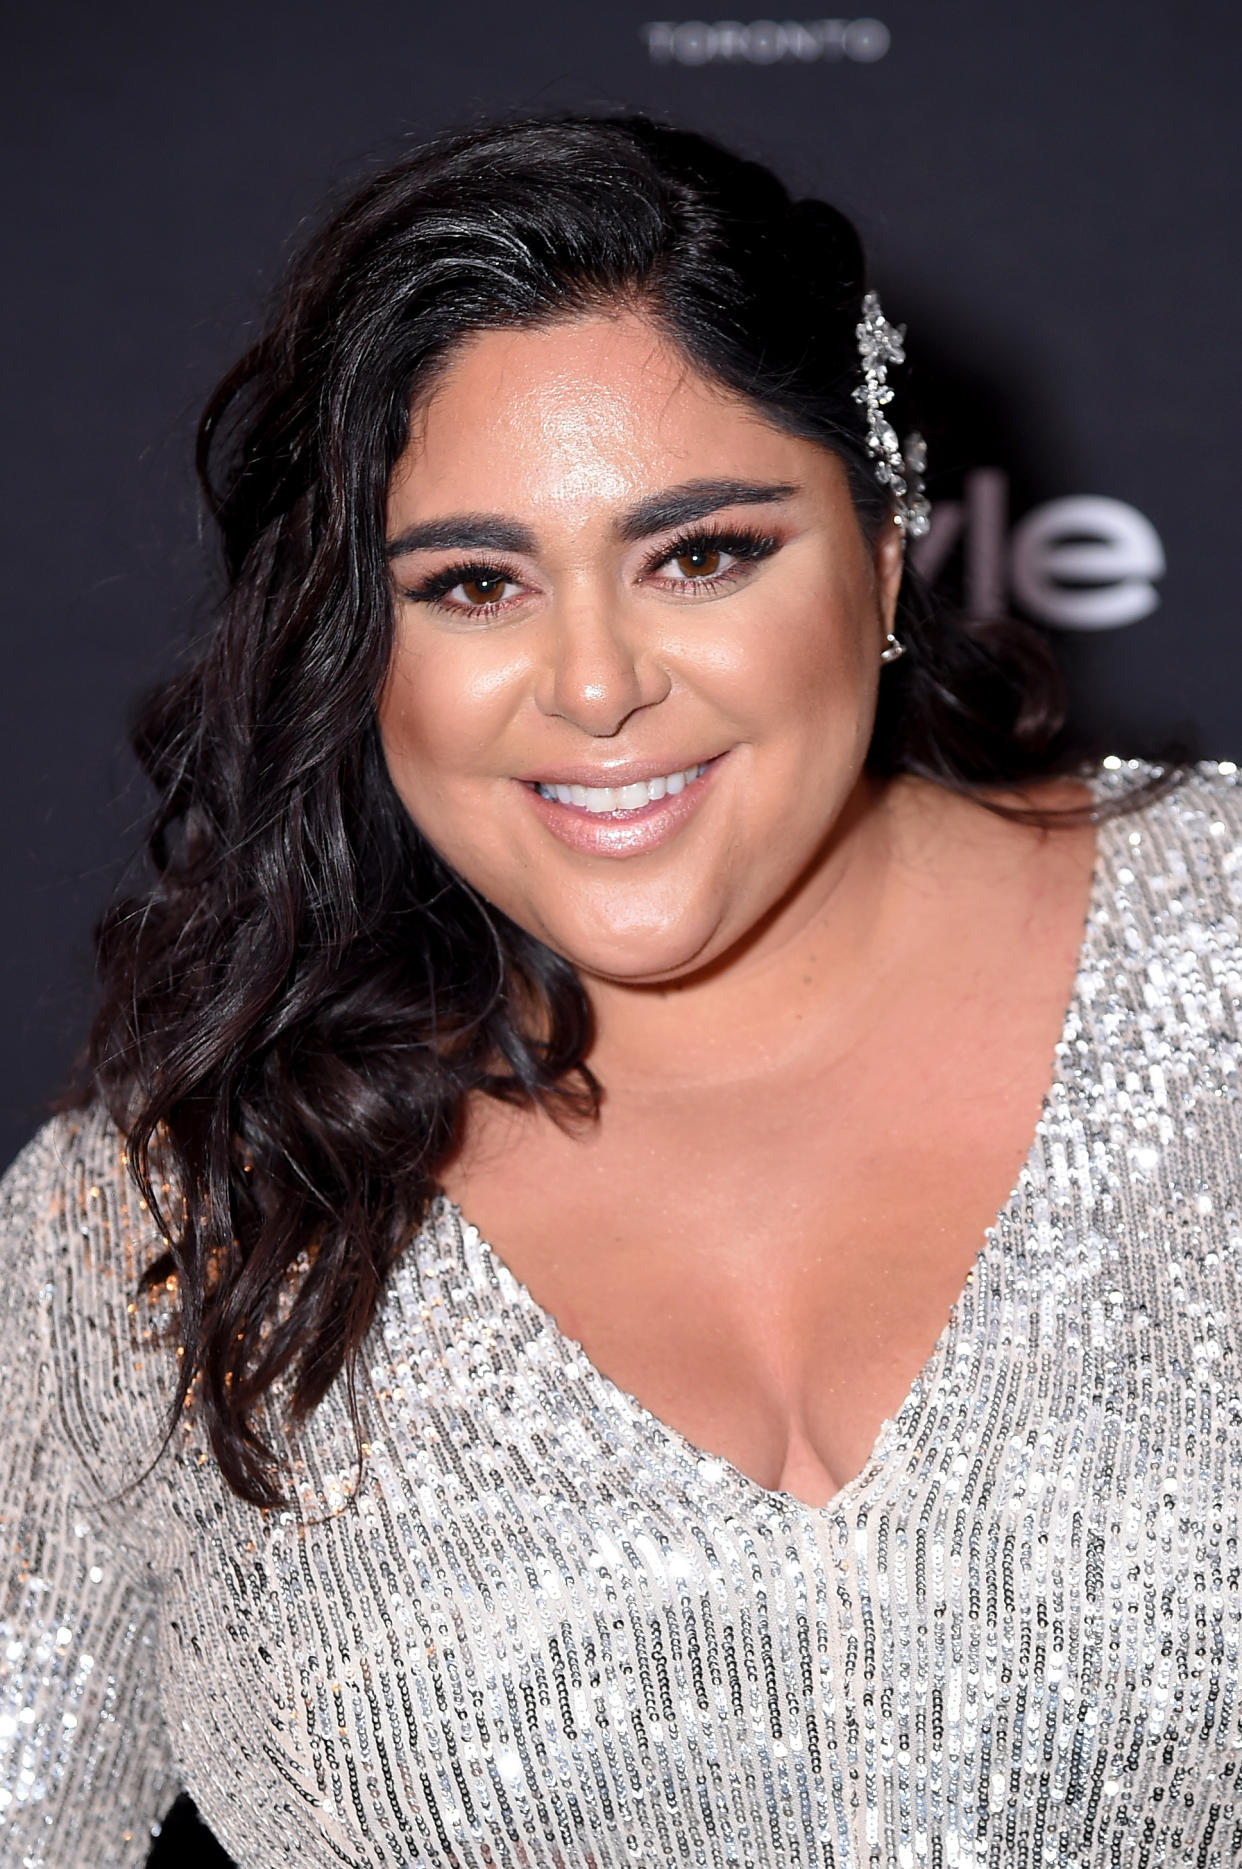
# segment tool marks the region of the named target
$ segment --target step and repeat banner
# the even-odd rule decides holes
[[[106,6],[22,0],[5,14],[6,387],[4,853],[9,905],[2,981],[7,1042],[1,1144],[7,1157],[39,1120],[79,1038],[89,1000],[89,929],[137,835],[144,803],[123,746],[130,699],[162,673],[202,619],[200,543],[188,458],[195,410],[213,379],[248,338],[285,249],[326,194],[423,133],[502,110],[587,106],[645,108],[715,134],[773,164],[798,192],[825,194],[857,220],[888,312],[907,325],[913,389],[930,447],[934,525],[917,549],[922,570],[953,600],[982,615],[1013,610],[1050,631],[1065,661],[1080,736],[1101,751],[1242,756],[1242,665],[1233,598],[1242,407],[1237,356],[1242,11],[1222,0],[1034,0],[886,0],[875,17],[662,16],[629,0],[432,4],[430,0],[113,0]]]

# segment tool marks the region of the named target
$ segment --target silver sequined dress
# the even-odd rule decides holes
[[[10,1171],[2,1221],[0,1505],[7,1567],[0,1580],[0,1862],[70,1869],[142,1862],[153,1822],[182,1784],[245,1869],[423,1864],[471,1869],[855,1866],[1217,1866],[1242,1862],[1242,1128],[1237,1097],[1242,976],[1242,787],[1230,767],[1202,767],[1178,793],[1102,829],[1092,907],[1052,1082],[1027,1161],[931,1358],[861,1474],[821,1511],[763,1489],[664,1426],[595,1371],[445,1200],[437,1205],[394,1277],[361,1372],[365,1481],[352,1508],[353,1443],[343,1394],[333,1392],[296,1443],[296,1499],[263,1515],[222,1487],[191,1410],[157,1469],[120,1501],[139,1447],[155,1446],[170,1371],[160,1335],[168,1300],[135,1297],[152,1230],[127,1181],[118,1137],[98,1115],[57,1119]],[[1114,761],[1102,788],[1133,781]]]

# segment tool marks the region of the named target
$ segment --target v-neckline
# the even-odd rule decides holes
[[[1065,1059],[1082,1019],[1084,981],[1090,969],[1097,927],[1112,877],[1111,818],[1097,823],[1088,899],[1070,992],[1053,1056],[1052,1073],[1027,1150],[1011,1190],[985,1233],[933,1348],[913,1378],[899,1407],[881,1422],[864,1465],[818,1507],[785,1490],[766,1487],[721,1455],[699,1446],[601,1371],[577,1340],[568,1336],[451,1197],[441,1191],[433,1202],[427,1221],[446,1215],[476,1251],[502,1304],[517,1304],[534,1331],[565,1361],[572,1361],[612,1412],[619,1411],[662,1447],[673,1466],[701,1491],[705,1474],[711,1474],[710,1491],[724,1490],[741,1506],[816,1522],[847,1518],[866,1499],[887,1474],[895,1449],[911,1440],[938,1369],[945,1366],[959,1331],[963,1309],[1000,1250],[1002,1236],[1015,1216],[1058,1097],[1066,1087]],[[1094,803],[1106,792],[1109,774],[1101,770],[1086,780]]]

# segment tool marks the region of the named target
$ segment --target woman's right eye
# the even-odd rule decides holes
[[[464,567],[458,566],[444,570],[403,593],[409,600],[464,614],[492,614],[522,589],[521,584],[502,568],[483,565]]]
[[[505,590],[512,585],[512,581],[502,573],[481,570],[471,573],[461,580],[446,594],[455,598],[460,594],[460,599],[467,606],[484,606],[500,600]]]

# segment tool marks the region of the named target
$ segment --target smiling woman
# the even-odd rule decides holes
[[[387,503],[397,598],[394,653],[378,716],[389,771],[410,815],[455,869],[512,920],[595,975],[656,982],[724,955],[792,885],[858,780],[902,566],[902,535],[891,525],[873,545],[862,536],[840,460],[822,446],[758,420],[752,404],[687,368],[685,357],[639,312],[621,312],[475,338],[441,376],[398,463]],[[631,859],[620,879],[604,858]],[[488,538],[490,557],[462,557]]]
[[[1230,1864],[1242,1850],[1239,1435],[1239,811],[1233,768],[1079,770],[1057,755],[1057,681],[1030,631],[931,615],[903,556],[925,522],[917,444],[889,424],[902,335],[884,319],[847,222],[703,139],[636,119],[505,123],[436,142],[375,177],[309,242],[261,339],[214,396],[202,426],[203,483],[223,540],[227,589],[202,656],[145,707],[135,744],[158,793],[146,887],[106,917],[91,1075],[5,1181],[2,1298],[10,1399],[0,1489],[9,1556],[0,1737],[2,1854],[44,1869],[137,1862],[172,1788],[187,1787],[240,1864],[612,1869],[615,1865]]]

